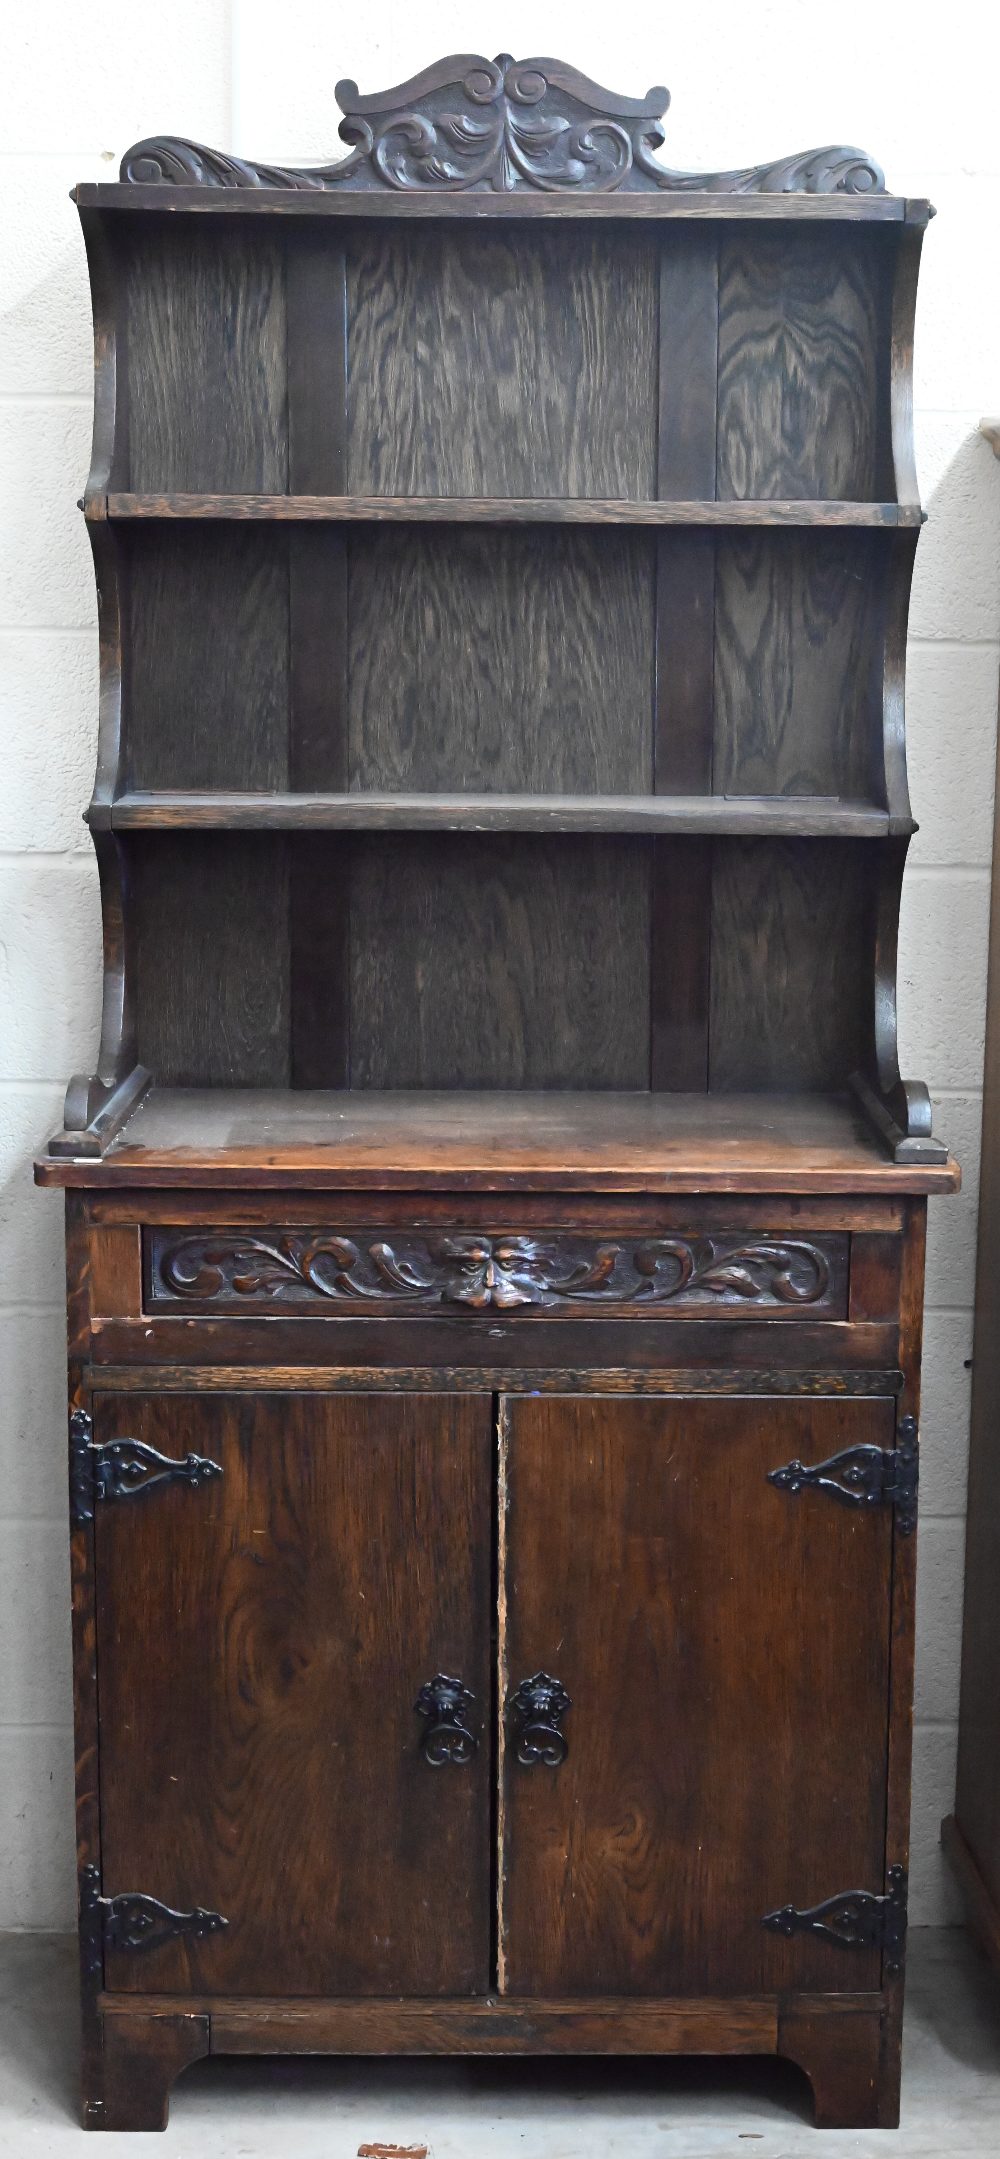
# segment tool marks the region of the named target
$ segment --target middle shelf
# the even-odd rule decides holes
[[[110,804],[94,803],[86,815],[93,829],[134,830],[345,830],[567,832],[678,834],[694,835],[875,838],[911,834],[916,828],[912,818],[892,818],[886,810],[866,802],[819,796],[615,795],[349,792],[345,793],[182,791],[127,791]]]
[[[919,503],[806,499],[621,499],[586,497],[480,497],[164,492],[114,492],[88,497],[85,508],[91,521],[182,520],[383,523],[614,525],[648,527],[792,527],[801,526],[883,528],[918,527],[925,518]]]

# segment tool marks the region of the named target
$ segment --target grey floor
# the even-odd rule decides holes
[[[166,2141],[119,2135],[114,2152],[167,2150],[186,2159],[354,2159],[362,2143],[426,2144],[431,2159],[641,2159],[736,2159],[736,2142],[759,2143],[761,2159],[872,2159],[945,2159],[1000,2158],[1000,1989],[961,1932],[911,1931],[902,2126],[899,2132],[817,2132],[810,2126],[806,2088],[794,2069],[765,2062],[561,2063],[270,2061],[217,2060],[196,2064],[176,2084]],[[74,1947],[61,1937],[0,1935],[0,2153],[28,2159],[77,2149]]]

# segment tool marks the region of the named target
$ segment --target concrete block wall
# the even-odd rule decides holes
[[[666,79],[674,95],[666,154],[672,164],[709,169],[830,142],[856,142],[880,157],[895,191],[929,194],[940,210],[925,247],[917,336],[917,459],[930,521],[919,547],[907,682],[912,788],[922,829],[912,854],[904,908],[900,993],[903,1070],[931,1082],[941,1127],[965,1165],[964,1194],[933,1209],[928,1286],[912,1918],[933,1924],[957,1916],[937,1850],[938,1819],[951,1803],[956,1717],[994,752],[1000,636],[1000,468],[976,429],[980,414],[1000,407],[1000,288],[993,244],[1000,204],[1000,133],[976,0],[954,0],[945,17],[926,0],[848,1],[830,18],[810,0],[716,0],[710,12],[665,13],[646,1],[612,16],[583,0],[471,9],[428,0],[418,11],[388,0],[352,20],[313,0],[177,0],[166,13],[123,0],[53,1],[7,30],[7,103],[0,140],[0,699],[6,752],[0,806],[0,1693],[0,1928],[68,1926],[74,1906],[60,1200],[32,1190],[29,1161],[59,1119],[66,1076],[93,1058],[100,1000],[97,883],[79,812],[89,795],[96,733],[97,638],[90,554],[75,505],[89,463],[91,351],[87,278],[70,184],[113,176],[122,149],[145,134],[167,130],[264,158],[309,161],[337,150],[333,84],[342,74],[379,89],[448,51],[554,52],[631,93]]]

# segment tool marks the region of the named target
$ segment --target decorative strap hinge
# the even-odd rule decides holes
[[[789,1904],[762,1917],[763,1927],[790,1938],[799,1933],[809,1933],[840,1948],[851,1950],[881,1949],[886,1974],[897,1974],[903,1966],[907,1925],[907,1871],[896,1864],[887,1868],[887,1893],[880,1895],[862,1891],[845,1892],[807,1909]]]
[[[910,1536],[916,1527],[919,1468],[919,1445],[916,1418],[907,1414],[898,1420],[896,1446],[886,1449],[867,1443],[843,1450],[818,1464],[808,1465],[797,1459],[769,1473],[767,1480],[780,1489],[796,1494],[810,1488],[822,1490],[844,1505],[863,1508],[892,1505],[896,1510],[896,1523],[901,1534]]]
[[[221,1914],[197,1907],[189,1911],[177,1911],[150,1896],[132,1892],[108,1898],[100,1893],[100,1872],[93,1863],[82,1870],[80,1886],[80,1923],[85,1967],[89,1977],[102,1977],[104,1953],[141,1952],[158,1949],[176,1937],[190,1935],[199,1938],[224,1930],[229,1922]]]
[[[193,1487],[222,1474],[222,1465],[192,1453],[181,1459],[166,1457],[142,1441],[129,1437],[98,1444],[93,1440],[93,1422],[89,1413],[79,1409],[72,1411],[69,1425],[70,1449],[71,1520],[74,1528],[91,1522],[96,1501],[121,1501],[161,1483],[181,1481]]]

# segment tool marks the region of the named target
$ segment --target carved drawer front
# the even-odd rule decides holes
[[[371,1225],[342,1234],[328,1228],[211,1228],[147,1227],[144,1232],[144,1290],[146,1311],[217,1314],[296,1310],[314,1315],[324,1310],[356,1314],[501,1313],[513,1315],[611,1313],[623,1317],[841,1318],[846,1317],[849,1237],[842,1233],[788,1237],[743,1231],[683,1234],[482,1231],[477,1228],[387,1228]]]

